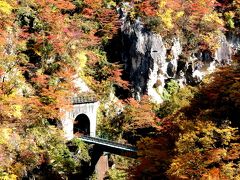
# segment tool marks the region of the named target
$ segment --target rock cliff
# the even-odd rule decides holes
[[[126,12],[122,11],[121,21],[122,20],[121,32],[122,42],[122,62],[124,65],[126,73],[128,73],[130,82],[132,85],[132,96],[138,99],[144,94],[151,96],[154,101],[158,103],[162,102],[161,94],[166,83],[171,79],[178,81],[181,86],[188,84],[194,85],[200,83],[204,75],[214,70],[217,65],[228,64],[231,62],[232,48],[230,47],[239,43],[227,38],[224,35],[221,39],[220,46],[214,55],[209,50],[201,50],[186,57],[183,58],[182,53],[184,50],[181,45],[180,41],[177,37],[172,39],[170,45],[165,42],[161,36],[150,31],[145,28],[140,19],[133,21],[129,20]]]

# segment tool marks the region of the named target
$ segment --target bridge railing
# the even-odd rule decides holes
[[[97,144],[105,145],[117,148],[122,149],[129,151],[136,152],[137,150],[137,148],[133,146],[119,143],[104,139],[96,137],[92,137],[84,135],[79,138],[86,142],[90,142],[91,144],[91,142]]]
[[[76,104],[91,103],[96,102],[99,100],[94,96],[78,96],[76,97],[72,97],[71,100],[72,104]]]

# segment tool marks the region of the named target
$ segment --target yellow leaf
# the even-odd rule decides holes
[[[8,142],[10,138],[10,136],[12,133],[12,129],[8,128],[3,127],[5,128],[0,128],[0,144],[4,144]]]
[[[85,52],[81,52],[77,54],[76,57],[77,57],[79,61],[79,65],[82,69],[86,64],[87,60],[88,59]]]
[[[16,118],[21,118],[22,114],[21,109],[22,111],[22,106],[20,105],[14,105],[12,106],[13,110],[14,110],[12,115]]]
[[[3,14],[7,14],[7,15],[11,14],[12,8],[12,6],[5,1],[0,0],[0,10]]]
[[[184,15],[184,11],[181,11],[176,13],[176,17],[179,18],[183,16]]]

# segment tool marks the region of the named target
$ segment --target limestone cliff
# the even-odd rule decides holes
[[[205,74],[214,70],[215,66],[223,64],[229,64],[231,61],[231,56],[232,52],[231,43],[228,42],[224,35],[221,39],[220,47],[213,56],[209,50],[202,50],[183,58],[182,53],[183,49],[181,43],[177,37],[172,39],[170,45],[165,42],[159,34],[156,34],[146,29],[139,19],[132,21],[128,19],[126,12],[122,11],[122,24],[121,28],[122,46],[122,62],[125,66],[126,73],[128,73],[130,82],[132,85],[132,96],[138,99],[144,94],[148,94],[155,101],[159,103],[162,102],[161,94],[167,81],[174,79],[179,82],[180,85],[189,84],[194,85],[200,83],[204,74]]]

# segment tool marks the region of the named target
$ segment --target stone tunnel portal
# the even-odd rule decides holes
[[[90,135],[90,121],[87,115],[85,114],[80,114],[75,118],[74,123],[73,132],[74,134],[79,136],[80,135]]]

